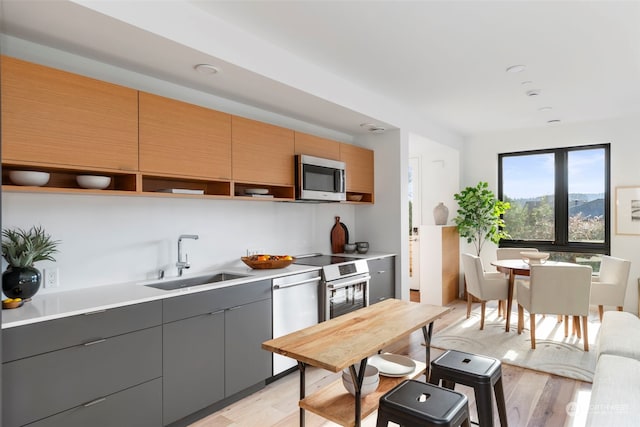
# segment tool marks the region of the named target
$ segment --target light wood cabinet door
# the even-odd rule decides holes
[[[140,92],[139,98],[140,108],[139,120],[140,132],[140,171],[145,172],[200,177],[215,179],[231,179],[231,115],[187,103],[146,93]]]
[[[135,171],[138,167],[138,94],[136,90],[4,56],[1,58],[2,156],[4,162],[23,162]]]
[[[262,183],[273,185],[294,186],[294,134],[293,130],[239,117],[233,115],[232,120],[232,172],[233,180],[237,182]]]
[[[373,194],[374,190],[374,152],[368,149],[348,144],[340,144],[340,160],[346,163],[346,192],[366,193]]]
[[[295,154],[297,155],[301,154],[335,160],[340,160],[340,142],[320,137],[299,132],[295,132]]]

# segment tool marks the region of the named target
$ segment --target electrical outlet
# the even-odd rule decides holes
[[[51,267],[53,268],[43,269],[43,276],[44,288],[57,288],[59,285],[59,272],[57,267]]]

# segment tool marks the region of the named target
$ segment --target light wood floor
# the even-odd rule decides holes
[[[574,417],[567,416],[567,405],[588,400],[592,384],[503,364],[502,369],[503,381],[509,427],[526,426],[584,426],[584,419],[578,416]],[[269,385],[262,390],[191,425],[190,427],[238,426],[249,427],[265,427],[269,426],[290,427],[298,426],[298,373],[295,372]],[[423,361],[425,356],[421,332],[417,331],[409,338],[384,350],[400,354],[404,354]],[[307,395],[336,379],[341,375],[309,367],[307,371]],[[466,314],[465,302],[457,301],[450,305],[455,309],[442,319],[435,322],[434,327],[435,332],[458,320]],[[307,411],[305,424],[309,427],[331,427],[337,425]],[[469,398],[472,421],[477,421],[475,410],[475,401],[472,388],[456,385],[456,390],[464,393]],[[363,427],[374,427],[376,423],[376,412],[362,421]],[[443,352],[438,349],[432,349],[432,359]],[[496,409],[494,407],[495,425],[499,426]]]

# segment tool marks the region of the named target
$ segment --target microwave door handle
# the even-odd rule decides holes
[[[336,192],[342,193],[345,192],[345,170],[343,169],[337,169],[334,173],[334,188],[336,188]]]

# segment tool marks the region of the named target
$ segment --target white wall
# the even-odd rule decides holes
[[[188,254],[192,268],[184,273],[190,275],[198,272],[230,266],[244,266],[240,260],[249,248],[276,254],[297,254],[313,252],[330,252],[330,231],[335,222],[334,216],[338,215],[357,240],[365,240],[368,236],[358,234],[353,205],[296,203],[261,201],[213,200],[146,197],[11,193],[3,192],[2,197],[2,227],[27,227],[41,224],[52,237],[61,241],[55,264],[44,260],[35,266],[41,269],[55,266],[59,268],[60,288],[52,290],[40,289],[41,293],[155,278],[159,269],[165,269],[167,276],[176,276],[177,239],[180,234],[197,234],[201,237],[197,241],[183,240],[184,251]]]
[[[415,196],[420,202],[421,218],[414,218],[414,225],[435,225],[433,209],[439,202],[443,202],[449,209],[448,224],[452,224],[452,218],[456,215],[457,205],[453,196],[460,191],[460,154],[458,150],[412,133],[409,137],[409,156],[418,160],[420,167],[420,194]]]
[[[640,146],[637,139],[640,134],[640,117],[629,118],[574,124],[568,124],[538,129],[522,130],[477,135],[468,139],[463,150],[462,163],[462,186],[474,185],[481,181],[487,181],[491,189],[497,193],[498,153],[537,149],[607,143],[611,143],[611,190],[612,198],[611,213],[615,217],[615,187],[620,186],[640,186],[640,174],[638,170],[638,160],[640,156]],[[640,275],[640,236],[621,236],[615,234],[615,219],[613,217],[611,235],[611,255],[629,259],[632,263],[624,310],[634,312],[638,310],[638,291],[637,280]],[[488,246],[481,254],[487,264],[495,255],[495,247]]]
[[[396,269],[396,298],[409,299],[408,248],[408,188],[408,133],[398,130],[378,135],[371,135],[357,140],[362,145],[375,150],[374,166],[375,170],[375,204],[370,206],[358,206],[356,212],[357,219],[356,230],[359,234],[366,235],[371,247],[380,249],[386,252],[397,254]]]

